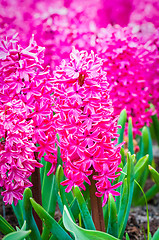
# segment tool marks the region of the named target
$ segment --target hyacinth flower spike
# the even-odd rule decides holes
[[[79,51],[73,48],[70,58],[69,64],[62,60],[62,64],[54,72],[54,93],[53,97],[55,114],[54,119],[55,127],[60,138],[60,142],[57,143],[61,149],[61,157],[63,161],[64,173],[67,179],[61,183],[63,186],[67,186],[66,190],[67,192],[71,191],[72,187],[78,186],[85,191],[84,181],[90,185],[90,195],[92,207],[92,214],[96,229],[104,231],[104,224],[101,219],[103,219],[102,205],[100,197],[104,196],[103,203],[103,207],[106,203],[110,193],[115,196],[119,194],[113,190],[122,184],[121,182],[113,186],[113,181],[118,177],[121,170],[118,166],[121,162],[120,149],[122,144],[116,146],[118,136],[117,133],[118,128],[117,123],[117,118],[114,120],[112,101],[109,94],[108,85],[105,71],[103,71],[103,60],[97,57],[92,50],[91,54],[89,54],[85,51]]]

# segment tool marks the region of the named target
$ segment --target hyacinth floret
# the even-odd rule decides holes
[[[57,143],[61,149],[61,156],[64,163],[64,173],[66,177],[66,180],[62,182],[63,187],[67,185],[66,192],[68,192],[76,185],[85,190],[84,182],[90,183],[90,179],[91,177],[96,180],[97,196],[101,196],[104,195],[103,206],[106,202],[110,191],[114,196],[118,194],[113,189],[118,187],[121,183],[121,182],[117,185],[112,185],[121,170],[118,166],[119,166],[121,160],[120,151],[121,145],[116,146],[118,137],[117,130],[117,116],[114,120],[113,113],[113,108],[111,99],[110,99],[106,74],[102,69],[103,65],[103,60],[95,55],[93,51],[89,54],[85,51],[79,51],[73,47],[72,53],[70,55],[70,62],[62,61],[62,64],[54,71],[54,110],[56,113],[54,117],[55,126],[60,139]]]

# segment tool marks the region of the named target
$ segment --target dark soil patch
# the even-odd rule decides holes
[[[4,204],[2,200],[2,196],[0,194],[0,215],[2,215],[4,217],[5,214],[5,218],[7,221],[8,222],[12,225],[12,227],[16,228],[17,225],[18,227],[18,222],[16,218],[11,205],[9,205],[9,204],[4,207]],[[1,230],[0,233],[0,238],[1,240],[4,236],[4,234],[2,234]],[[4,213],[4,209],[5,207],[5,211]]]
[[[131,208],[127,225],[126,230],[131,240],[145,240],[144,235],[145,233],[147,237],[147,222],[146,207],[144,206],[139,206],[141,207],[137,207]],[[154,198],[154,199],[150,201],[148,205],[149,217],[150,231],[153,237],[154,234],[157,230],[159,226],[159,194],[157,194]]]

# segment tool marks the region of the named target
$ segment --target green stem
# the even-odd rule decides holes
[[[145,201],[146,206],[147,220],[147,235],[148,239],[146,240],[149,240],[150,227],[149,223],[149,219],[148,206],[146,197],[144,192],[142,188],[139,183],[135,180],[134,179],[135,182],[139,187],[143,194]]]

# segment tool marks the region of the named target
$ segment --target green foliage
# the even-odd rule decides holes
[[[155,233],[152,239],[153,240],[158,240],[159,238],[159,227],[158,229]]]
[[[124,137],[125,123],[126,125],[127,115],[125,108],[124,110],[121,111],[123,112],[121,112],[119,117],[118,124],[119,125],[122,127],[118,129],[119,138],[118,139],[118,144],[123,142]]]
[[[72,218],[75,221],[74,217],[69,207],[69,206],[72,202],[74,198],[73,197],[72,192],[67,193],[66,191],[65,193],[65,186],[64,188],[61,184],[61,182],[65,180],[64,172],[63,171],[63,167],[62,169],[61,165],[59,165],[56,172],[56,180],[58,185],[58,189],[60,194],[61,205],[62,207],[62,211],[63,213],[63,208],[65,204],[69,210],[69,212]]]
[[[61,240],[61,239],[66,240],[70,240],[71,238],[61,226],[57,223],[53,217],[51,217],[51,215],[46,212],[46,211],[42,206],[35,202],[36,201],[32,198],[30,198],[31,203],[33,207],[36,212],[48,229],[56,238],[56,239]]]
[[[140,150],[137,154],[137,155],[136,159],[137,163],[134,162],[135,168],[134,167],[135,174],[134,178],[141,186],[143,190],[144,187],[147,179],[149,175],[149,172],[148,165],[151,165],[153,160],[152,141],[150,131],[148,127],[144,126],[142,130],[142,134],[140,138],[138,135],[139,146],[140,144]],[[128,151],[132,154],[134,153],[133,136],[133,131],[132,120],[133,119],[129,118],[128,125]],[[133,205],[138,206],[136,205],[144,204],[144,198],[140,195],[142,195],[141,191],[138,185],[134,185],[133,201]],[[146,194],[147,197],[148,195],[148,200],[150,200],[157,193],[159,189],[155,185],[151,187]],[[122,162],[125,166],[126,162],[123,157],[123,153],[121,150],[122,158]],[[124,130],[125,122],[120,120],[121,125]],[[122,119],[123,114],[122,111],[119,119]]]
[[[12,203],[12,207],[18,221],[20,227],[22,227],[22,226],[24,222],[23,214],[22,205],[22,200],[19,200],[16,206],[15,207],[14,203]]]
[[[21,229],[17,229],[17,231],[15,231],[6,235],[3,239],[4,240],[15,240],[13,239],[20,240],[24,240],[31,232],[30,230],[26,231],[26,223],[24,220],[24,223]]]
[[[132,200],[134,185],[134,159],[135,157],[129,153],[128,152],[127,159],[127,167],[126,178],[125,178],[127,183],[126,184],[124,195],[123,195],[122,191],[120,192],[121,196],[121,200],[118,215],[119,215],[118,220],[120,224],[119,229],[119,238],[122,238],[125,230],[129,214]],[[127,200],[125,205],[124,199],[126,198]]]
[[[153,178],[157,186],[159,187],[159,174],[153,167],[149,165],[149,171],[150,171]]]
[[[126,240],[130,240],[129,236],[126,232]]]
[[[63,222],[66,229],[70,232],[74,234],[75,238],[75,240],[107,240],[116,240],[118,239],[114,237],[106,233],[104,233],[99,231],[87,230],[80,227],[72,221],[71,217],[68,210],[67,209],[65,205],[64,207],[63,218]]]
[[[157,142],[159,146],[159,120],[156,114],[151,117],[153,122],[152,126],[153,130],[153,132],[157,141]]]
[[[155,183],[149,190],[145,193],[147,201],[148,201],[154,197],[159,191],[159,174],[150,164],[149,166],[149,170],[153,179],[154,179]],[[137,205],[143,205],[145,204],[144,197],[141,197],[137,203],[139,204]]]
[[[82,219],[84,223],[84,225],[86,229],[90,229],[95,230],[95,228],[92,218],[90,214],[86,203],[78,187],[75,187],[74,192],[76,199],[77,197],[78,204],[82,218]]]
[[[29,235],[30,239],[42,240],[41,239],[40,233],[34,219],[32,212],[32,206],[30,200],[31,196],[32,198],[32,193],[30,189],[28,188],[26,188],[23,195],[23,206],[24,218],[26,221],[26,228],[27,230],[31,230],[30,237]]]
[[[109,194],[108,205],[108,217],[109,215],[108,220],[109,218],[108,223],[107,232],[112,235],[116,237],[118,237],[119,226],[118,222],[118,218],[116,205],[113,197],[112,194]]]
[[[0,214],[0,231],[5,235],[9,233],[13,232],[16,230],[3,218]]]
[[[130,116],[128,123],[128,149],[131,154],[134,154],[134,150],[133,139],[133,133],[132,129],[133,129],[132,123],[132,119]]]

